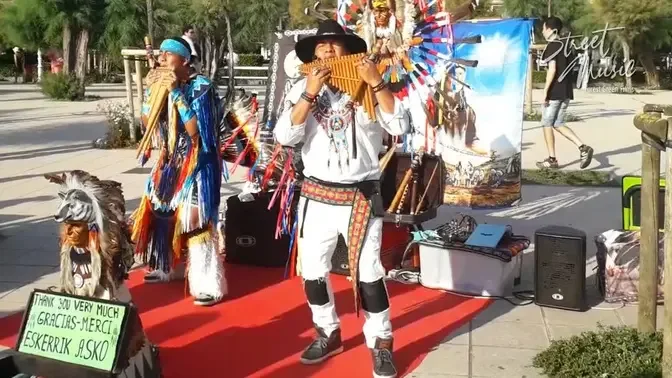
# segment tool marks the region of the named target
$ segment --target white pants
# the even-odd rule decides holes
[[[313,323],[329,335],[341,325],[336,312],[333,293],[328,276],[331,269],[331,261],[340,233],[348,243],[348,230],[352,208],[351,206],[340,206],[321,203],[314,200],[308,200],[308,207],[305,213],[305,219],[300,219],[299,232],[303,231],[303,237],[299,237],[300,269],[303,280],[326,280],[329,302],[321,306],[309,304],[313,318]],[[380,259],[383,218],[371,218],[365,240],[360,254],[359,273],[360,282],[373,283],[385,277],[385,270]],[[390,308],[378,313],[370,313],[364,310],[365,320],[363,331],[366,339],[367,347],[374,349],[376,338],[392,338],[392,329],[390,319]],[[299,202],[297,213],[303,218],[306,199],[302,197]],[[352,306],[352,302],[347,303]]]

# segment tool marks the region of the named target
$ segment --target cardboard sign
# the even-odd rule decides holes
[[[122,331],[130,312],[127,304],[44,291],[36,289],[31,295],[24,317],[23,324],[17,343],[16,350],[23,353],[30,354],[110,372],[114,370],[122,337]]]

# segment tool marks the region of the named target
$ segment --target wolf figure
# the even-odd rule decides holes
[[[61,201],[54,215],[55,222],[61,223],[60,238],[60,288],[62,292],[75,295],[130,302],[130,294],[124,283],[128,271],[134,263],[132,243],[125,216],[125,202],[122,188],[120,183],[108,180],[102,180],[81,170],[74,170],[60,174],[47,174],[43,176],[49,181],[60,185],[59,194]]]

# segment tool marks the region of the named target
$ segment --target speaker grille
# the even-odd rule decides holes
[[[566,227],[553,226],[538,230],[535,234],[535,259],[536,263],[535,282],[535,301],[538,305],[578,310],[583,310],[585,302],[585,287],[586,237],[584,232]]]

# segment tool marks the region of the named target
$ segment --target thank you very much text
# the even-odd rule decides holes
[[[127,309],[124,305],[105,301],[95,301],[84,298],[68,296],[56,293],[36,292],[32,295],[25,326],[16,349],[22,352],[109,371],[113,369],[117,347],[125,314]]]

